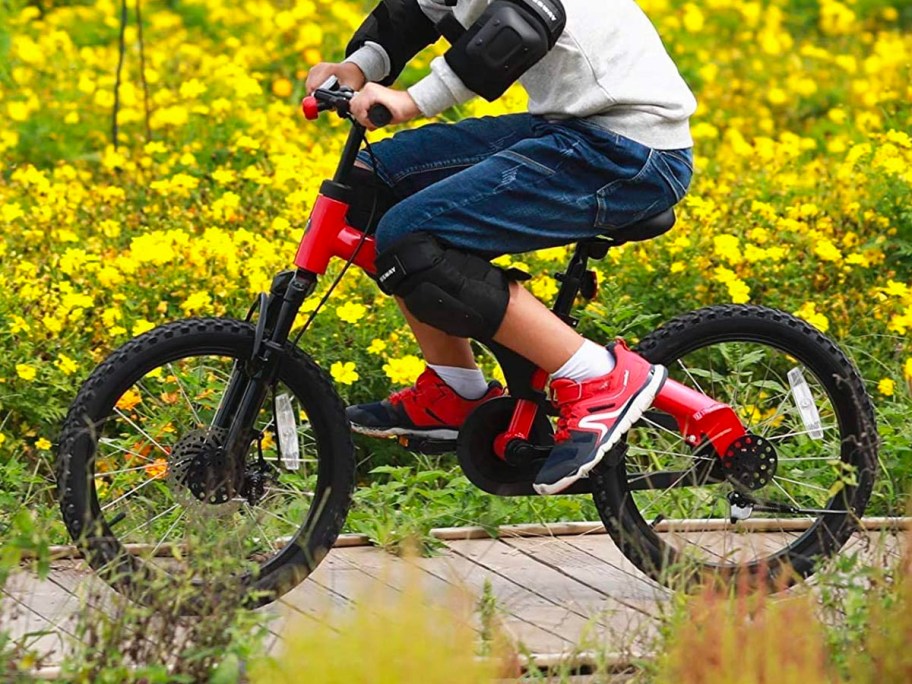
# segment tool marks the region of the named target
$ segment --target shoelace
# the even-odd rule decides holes
[[[557,424],[557,429],[554,435],[554,440],[556,444],[570,438],[569,424],[573,419],[581,417],[587,414],[586,410],[579,406],[579,402],[569,402],[557,406],[559,413]]]

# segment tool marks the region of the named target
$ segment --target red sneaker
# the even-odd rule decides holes
[[[417,380],[415,386],[395,392],[387,399],[377,402],[350,406],[345,410],[355,432],[377,437],[400,436],[417,436],[445,440],[457,438],[459,428],[471,412],[482,402],[503,395],[503,389],[498,381],[490,381],[487,392],[480,398],[472,400],[462,397],[443,381],[433,369],[427,367]]]
[[[624,341],[619,338],[613,349],[617,366],[607,375],[578,383],[568,379],[559,378],[552,381],[550,387],[552,401],[560,412],[554,446],[548,458],[536,477],[534,488],[539,494],[557,494],[588,474],[616,444],[652,403],[667,378],[667,371],[662,365],[654,365],[629,350]]]

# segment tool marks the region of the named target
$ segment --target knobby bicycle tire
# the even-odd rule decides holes
[[[187,319],[159,327],[128,342],[97,367],[83,384],[66,417],[59,440],[58,463],[58,496],[66,528],[91,565],[116,589],[145,601],[144,586],[154,579],[151,569],[127,550],[113,531],[99,504],[95,483],[97,440],[124,393],[149,372],[188,359],[212,354],[243,361],[250,357],[255,335],[253,325],[230,319]],[[230,585],[249,595],[248,606],[270,602],[302,581],[317,565],[340,533],[350,506],[355,477],[353,446],[343,405],[328,375],[298,348],[287,345],[278,365],[278,377],[305,410],[314,436],[317,468],[313,501],[292,540],[253,572],[246,572]],[[190,603],[188,613],[198,610]]]
[[[686,355],[740,342],[782,352],[784,358],[805,365],[831,403],[835,427],[839,430],[839,453],[833,456],[855,473],[833,496],[820,514],[798,538],[777,551],[744,563],[719,561],[693,563],[659,531],[657,521],[649,521],[637,506],[637,494],[628,485],[628,463],[611,466],[605,462],[593,471],[593,498],[608,532],[627,558],[646,574],[662,583],[676,585],[705,580],[708,576],[780,589],[813,573],[820,561],[836,553],[852,535],[871,495],[877,461],[878,442],[872,404],[859,373],[837,346],[817,329],[787,313],[763,307],[730,305],[709,307],[676,317],[644,338],[637,349],[647,360],[673,368]],[[638,423],[627,437],[630,441],[643,426]]]

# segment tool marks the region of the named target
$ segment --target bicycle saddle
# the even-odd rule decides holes
[[[603,237],[592,238],[579,241],[580,245],[586,249],[590,257],[596,259],[603,258],[609,249],[630,242],[641,241],[657,237],[667,232],[674,226],[676,219],[673,207],[653,216],[618,229],[614,229]]]

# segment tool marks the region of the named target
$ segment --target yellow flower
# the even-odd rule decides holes
[[[189,296],[181,305],[181,309],[186,313],[199,313],[209,308],[211,304],[211,298],[208,292],[199,291]]]
[[[906,359],[904,366],[904,376],[906,380],[912,382],[912,357]]]
[[[225,168],[219,168],[214,171],[211,174],[212,179],[217,183],[221,185],[225,185],[234,182],[236,179],[236,173],[234,170]]]
[[[401,358],[390,358],[387,363],[383,365],[383,370],[393,383],[399,385],[412,385],[425,368],[425,362],[414,355],[407,355]]]
[[[684,7],[683,25],[689,33],[698,33],[704,28],[705,18],[699,7],[691,3],[686,3]]]
[[[52,446],[51,442],[45,438],[40,438],[34,443],[37,449],[45,451],[49,450]]]
[[[273,82],[272,87],[272,91],[275,96],[282,98],[287,98],[293,93],[293,85],[289,79],[281,78]]]
[[[140,319],[134,323],[132,330],[132,334],[134,337],[142,334],[154,328],[155,324],[145,319]]]
[[[543,301],[549,301],[557,294],[558,288],[556,281],[548,275],[542,275],[532,279],[529,284],[529,288],[535,297]]]
[[[895,383],[893,379],[888,378],[884,378],[879,381],[878,386],[878,391],[883,395],[888,397],[894,395],[895,387]]]
[[[792,313],[796,316],[803,319],[821,331],[826,332],[829,327],[829,322],[826,316],[816,311],[816,303],[808,301],[799,309]]]
[[[378,355],[386,349],[387,345],[383,340],[375,338],[370,344],[367,349],[368,353]]]
[[[182,83],[179,90],[179,93],[182,98],[189,99],[193,99],[198,97],[207,91],[207,87],[204,83],[197,79],[193,78]]]
[[[354,323],[361,319],[365,314],[367,310],[365,306],[361,304],[349,301],[336,308],[336,315],[343,321],[349,323]]]
[[[741,262],[743,258],[741,252],[740,245],[740,241],[738,237],[730,234],[720,234],[713,237],[714,249],[714,253],[731,264],[737,264]]]
[[[56,334],[60,332],[63,328],[63,321],[59,318],[51,316],[45,316],[42,318],[42,322],[49,332]]]
[[[330,373],[332,377],[336,382],[348,385],[352,384],[359,379],[359,374],[355,371],[355,362],[337,362],[333,363],[330,369]]]
[[[839,249],[828,239],[824,238],[817,242],[814,247],[814,252],[822,261],[834,262],[841,261],[843,256]]]
[[[246,135],[241,135],[238,139],[236,143],[237,147],[242,149],[251,150],[249,151],[259,150],[261,146],[259,141],[251,137]]]
[[[167,474],[168,466],[166,459],[160,457],[144,467],[145,472],[150,478],[155,479],[163,477]]]
[[[142,402],[142,398],[138,391],[132,388],[130,388],[120,397],[116,403],[117,408],[124,411],[129,411]]]
[[[0,215],[5,222],[10,223],[15,220],[24,216],[25,215],[19,203],[13,202],[1,205],[0,207]]]
[[[776,105],[783,104],[789,100],[787,92],[781,88],[773,87],[767,93],[767,98],[770,103]]]
[[[739,304],[747,303],[750,299],[750,290],[747,284],[739,278],[736,278],[726,283],[732,303]]]
[[[34,380],[37,374],[36,368],[30,365],[21,363],[16,365],[17,375],[22,379],[30,382]]]
[[[72,375],[78,368],[76,362],[65,354],[60,353],[54,365],[66,375]]]

